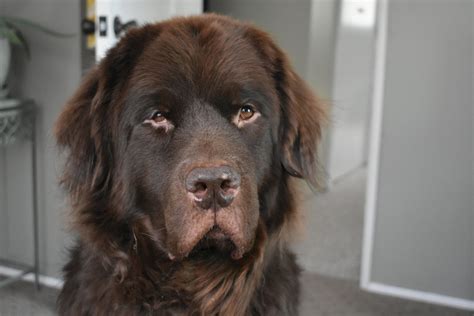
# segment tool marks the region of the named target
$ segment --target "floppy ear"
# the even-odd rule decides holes
[[[58,144],[61,148],[68,150],[62,183],[69,192],[74,196],[84,191],[94,190],[101,186],[106,185],[108,174],[107,157],[106,153],[108,147],[103,145],[103,135],[101,135],[98,109],[104,101],[104,97],[103,88],[99,87],[99,70],[96,66],[84,79],[81,85],[74,95],[67,103],[65,108],[58,118],[55,128],[55,133]]]
[[[317,160],[317,146],[321,137],[322,124],[325,119],[325,110],[324,106],[313,93],[303,79],[295,73],[286,55],[276,47],[276,58],[274,61],[274,77],[279,95],[281,107],[280,138],[282,142],[281,147],[281,162],[285,169],[290,175],[304,179],[314,187],[317,183],[316,175],[318,167]]]
[[[321,137],[322,124],[326,121],[325,106],[315,95],[301,77],[297,75],[285,53],[278,47],[267,33],[254,28],[250,23],[246,34],[263,60],[268,72],[272,74],[279,99],[281,115],[279,133],[279,152],[282,164],[287,173],[295,177],[304,178],[313,188],[317,186],[316,174],[318,167],[316,155],[318,143]]]
[[[78,198],[77,194],[87,193],[100,194],[105,193],[110,186],[113,163],[113,147],[111,133],[113,121],[110,117],[113,112],[114,103],[118,99],[124,85],[138,57],[150,41],[158,36],[160,29],[152,25],[148,25],[138,29],[132,29],[123,37],[117,45],[108,51],[107,55],[84,79],[78,90],[68,102],[56,123],[55,132],[58,144],[64,149],[68,149],[68,154],[62,183],[72,195],[73,199]]]

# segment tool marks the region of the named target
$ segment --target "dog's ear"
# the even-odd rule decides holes
[[[79,88],[73,96],[67,103],[65,108],[60,115],[56,123],[55,130],[56,138],[59,146],[68,151],[66,159],[65,171],[63,176],[62,183],[68,191],[74,195],[83,191],[87,191],[95,189],[99,186],[105,186],[107,177],[106,155],[106,147],[102,143],[104,138],[101,134],[101,129],[98,125],[100,120],[98,110],[104,102],[104,94],[103,87],[100,87],[100,70],[97,66],[85,77]]]
[[[325,112],[323,104],[316,97],[303,79],[294,71],[285,55],[281,52],[280,55],[276,60],[275,68],[276,72],[274,77],[276,81],[279,94],[281,107],[280,138],[282,142],[281,149],[281,157],[282,163],[285,169],[290,175],[304,179],[314,186],[316,185],[317,161],[317,148],[321,135],[322,124],[325,119]]]
[[[268,34],[256,29],[251,24],[246,33],[264,62],[268,71],[273,77],[276,90],[279,98],[281,119],[278,134],[280,147],[279,151],[281,162],[287,173],[295,177],[303,178],[313,187],[317,186],[317,148],[321,135],[322,126],[326,120],[326,107],[316,96],[305,82],[294,70],[287,56],[275,43]]]
[[[282,164],[287,172],[293,176],[305,179],[313,187],[317,185],[317,148],[321,135],[322,126],[325,119],[325,106],[316,96],[311,90],[304,80],[296,73],[291,65],[287,56],[277,47],[275,47],[275,54],[273,62],[273,74],[280,100],[281,110],[281,115],[279,135],[281,142],[280,154]]]
[[[137,59],[151,40],[157,37],[160,29],[150,24],[139,29],[130,30],[115,47],[109,50],[106,57],[93,69],[89,72],[76,92],[68,102],[65,108],[58,118],[55,128],[55,133],[59,146],[68,151],[62,183],[71,194],[73,198],[77,198],[77,194],[88,193],[98,194],[105,193],[110,186],[114,158],[113,154],[114,146],[112,142],[111,131],[115,130],[113,115],[116,104]]]

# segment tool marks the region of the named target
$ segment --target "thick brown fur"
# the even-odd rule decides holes
[[[315,185],[317,140],[320,136],[324,109],[304,82],[293,70],[287,57],[267,34],[250,25],[217,15],[204,15],[186,18],[178,18],[131,30],[87,76],[58,119],[55,132],[59,146],[68,152],[62,184],[70,198],[73,227],[77,235],[77,242],[64,269],[65,285],[57,301],[60,315],[297,315],[299,293],[299,268],[288,246],[298,214],[290,177],[299,177]],[[183,241],[184,237],[204,215],[195,211],[181,194],[180,178],[186,168],[205,165],[218,160],[231,164],[242,174],[242,188],[234,207],[222,221],[229,224],[228,232],[238,252],[235,259],[212,248],[195,249],[196,238]],[[139,108],[144,102],[142,96],[158,86],[179,96],[170,103],[183,103],[180,118],[173,118],[175,131],[152,131],[132,122],[132,117],[139,117]],[[252,126],[239,130],[231,123],[230,105],[219,107],[229,98],[229,94],[220,94],[223,90],[234,91],[254,85],[263,99],[261,107],[262,117]]]

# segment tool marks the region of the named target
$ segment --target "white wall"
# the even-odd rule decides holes
[[[13,94],[18,97],[35,99],[39,110],[37,132],[38,149],[39,215],[40,255],[41,273],[57,276],[62,266],[69,234],[65,230],[63,194],[58,190],[58,175],[61,168],[52,134],[53,124],[65,102],[79,84],[81,74],[80,63],[79,21],[80,9],[79,0],[0,0],[0,11],[2,15],[11,15],[27,18],[59,31],[78,34],[75,38],[60,39],[49,37],[32,29],[21,28],[30,44],[32,59],[27,61],[23,52],[17,49],[13,50],[14,64],[10,75]],[[6,195],[0,195],[0,256],[23,261],[30,260],[32,251],[30,207],[31,201],[29,157],[29,149],[26,143],[0,150],[0,192],[6,191]]]
[[[301,74],[306,74],[307,60],[309,44],[308,39],[310,27],[311,0],[290,1],[284,0],[229,0],[225,1],[211,0],[208,3],[210,11],[231,16],[244,21],[249,21],[254,23],[268,32],[273,35],[277,42],[287,51],[296,70]]]

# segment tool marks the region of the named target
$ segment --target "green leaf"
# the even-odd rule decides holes
[[[3,21],[3,23],[7,23],[24,26],[33,28],[46,34],[56,37],[71,37],[76,36],[76,34],[70,33],[64,33],[55,31],[45,27],[39,24],[22,18],[14,17],[0,16],[0,22]]]
[[[21,45],[21,39],[20,39],[15,31],[15,30],[7,28],[4,28],[0,29],[0,37],[5,38],[12,44],[15,45]]]
[[[16,26],[20,26],[29,27],[54,37],[71,37],[76,36],[76,34],[64,33],[58,32],[45,27],[39,24],[22,18],[5,16],[0,16],[0,37],[6,38],[11,44],[23,48],[29,60],[30,57],[30,51],[28,43],[23,34]]]
[[[28,59],[30,59],[30,51],[28,43],[19,29],[18,30],[15,26],[8,22],[3,22],[3,28],[0,24],[0,37],[4,37],[8,39],[10,43],[14,45],[19,46],[24,50],[26,54]]]
[[[31,57],[31,55],[29,45],[27,41],[21,32],[17,31],[16,36],[20,39],[21,45],[21,46],[24,50],[28,59],[32,58]]]

